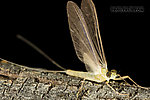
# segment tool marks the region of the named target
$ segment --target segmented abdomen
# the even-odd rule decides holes
[[[94,73],[87,72],[75,71],[71,70],[67,70],[66,73],[67,74],[73,76],[79,77],[82,78],[93,81],[98,82],[102,82],[106,80],[106,78],[99,74],[97,75],[92,74]]]

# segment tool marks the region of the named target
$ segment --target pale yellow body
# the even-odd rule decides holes
[[[84,72],[71,70],[67,70],[61,66],[52,59],[49,57],[41,50],[29,41],[22,37],[23,36],[18,35],[18,38],[22,40],[28,44],[36,50],[54,64],[63,70],[65,71],[49,71],[45,70],[48,72],[64,72],[69,75],[82,78],[88,80],[96,82],[102,82],[107,81],[106,84],[113,90],[117,93],[122,95],[121,93],[116,92],[112,87],[108,84],[110,79],[117,80],[123,80],[127,78],[129,79],[138,86],[140,87],[142,87],[137,84],[128,76],[124,76],[122,77],[118,74],[117,74],[116,70],[112,70],[108,72],[107,65],[107,63],[104,52],[101,38],[98,21],[97,15],[94,3],[93,4],[92,0],[82,0],[80,9],[74,2],[70,1],[67,4],[67,10],[69,26],[72,39],[76,53],[80,61],[82,61],[86,66],[86,68],[88,72]],[[81,88],[79,90],[77,94],[77,98],[79,93],[82,88],[83,84],[81,84]],[[124,94],[123,95],[127,95],[128,94]]]
[[[66,74],[77,77],[83,78],[84,79],[93,81],[98,82],[103,82],[107,80],[108,82],[109,80],[109,79],[106,75],[106,73],[109,71],[105,69],[102,69],[102,73],[100,74],[96,74],[88,72],[77,71],[71,70],[66,70]]]

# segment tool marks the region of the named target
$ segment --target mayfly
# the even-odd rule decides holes
[[[101,82],[105,82],[106,80],[106,83],[111,89],[115,91],[109,84],[109,81],[110,79],[115,80],[123,80],[127,78],[131,80],[134,84],[140,87],[137,83],[135,83],[129,76],[125,76],[121,77],[118,73],[117,75],[117,71],[115,70],[108,71],[107,64],[105,56],[101,38],[98,21],[97,15],[94,3],[90,0],[82,0],[81,5],[81,10],[74,2],[70,1],[67,4],[67,10],[69,26],[72,39],[76,54],[80,60],[84,63],[86,68],[88,72],[84,72],[71,70],[68,70],[64,68],[58,64],[52,59],[49,57],[41,50],[29,41],[21,36],[19,35],[18,34],[18,38],[22,40],[28,44],[44,56],[48,59],[54,64],[58,66],[60,68],[64,70],[65,71],[55,71],[58,72],[64,72],[69,75],[82,78],[86,80],[94,81],[99,83]],[[116,92],[116,93],[121,94],[121,93]]]

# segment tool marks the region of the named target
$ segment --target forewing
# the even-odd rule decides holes
[[[72,39],[76,53],[79,59],[87,65],[89,66],[88,72],[89,71],[90,71],[94,73],[100,73],[101,69],[102,68],[98,66],[102,66],[99,62],[97,58],[98,55],[96,51],[92,42],[91,37],[89,34],[89,30],[83,16],[82,12],[77,5],[73,2],[69,1],[67,4],[67,10],[69,26]]]
[[[107,64],[105,56],[103,47],[100,33],[98,21],[96,10],[94,3],[93,4],[92,0],[82,0],[81,5],[81,10],[83,14],[85,20],[88,28],[89,30],[89,34],[93,43],[94,46],[98,55],[98,58],[97,58],[102,65],[101,67],[105,68],[106,70],[107,68]]]

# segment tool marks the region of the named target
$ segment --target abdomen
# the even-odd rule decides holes
[[[82,78],[93,81],[98,82],[102,82],[106,80],[105,77],[101,76],[103,75],[97,74],[99,75],[94,75],[94,73],[87,72],[75,71],[71,70],[67,70],[66,73],[67,74],[71,76],[74,76]]]

